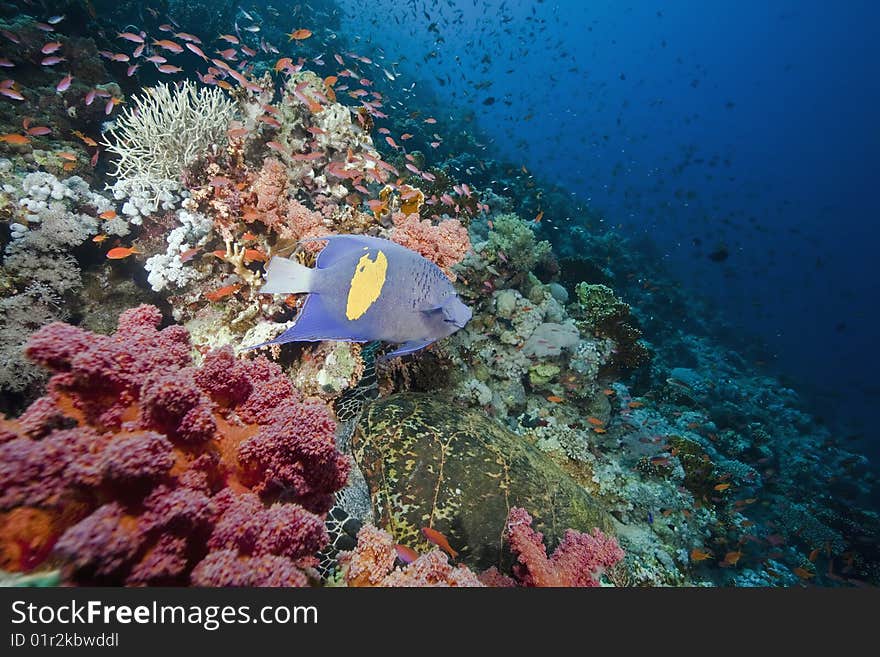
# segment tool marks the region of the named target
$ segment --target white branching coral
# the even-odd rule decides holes
[[[152,256],[145,262],[145,267],[149,273],[148,280],[153,290],[159,292],[167,287],[180,288],[199,278],[199,271],[192,266],[186,267],[181,255],[190,249],[203,246],[211,232],[213,224],[211,219],[199,213],[182,209],[176,214],[181,225],[171,231],[167,238],[168,246],[165,253]]]
[[[115,161],[116,168],[112,175],[118,180],[112,187],[116,199],[135,197],[135,201],[130,203],[127,214],[133,217],[149,213],[174,201],[174,192],[180,189],[180,177],[184,168],[206,153],[211,146],[221,146],[225,142],[227,125],[234,115],[235,105],[218,89],[201,88],[191,82],[185,82],[177,88],[164,84],[147,89],[145,94],[133,97],[133,107],[126,108],[105,135],[105,146],[119,157]]]

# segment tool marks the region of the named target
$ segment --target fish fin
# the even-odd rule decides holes
[[[462,303],[455,294],[444,297],[440,302],[420,309],[421,312],[429,315],[438,312],[442,312],[444,321],[454,323],[461,328],[469,321],[472,315],[469,309]],[[462,311],[463,307],[464,313]]]
[[[329,236],[303,239],[300,243],[327,241],[326,245],[316,258],[316,268],[325,269],[331,267],[353,251],[367,249],[388,249],[396,245],[392,242],[379,238],[361,235],[327,235]]]
[[[249,350],[274,344],[281,344],[300,341],[305,342],[313,342],[329,340],[351,342],[367,342],[373,338],[361,336],[352,325],[343,321],[334,319],[333,315],[324,304],[324,299],[320,295],[312,294],[307,297],[296,319],[294,325],[272,340],[247,348]]]
[[[427,314],[432,314],[439,311],[442,311],[445,319],[449,320],[451,314],[450,307],[450,303],[454,296],[455,295],[448,295],[439,302],[420,308],[420,312]]]
[[[314,283],[314,270],[307,267],[291,259],[275,256],[270,261],[266,270],[266,281],[259,293],[299,293],[312,291]]]
[[[384,358],[388,359],[413,353],[422,349],[436,341],[433,339],[428,339],[426,340],[413,340],[405,342],[392,352],[386,355]]]

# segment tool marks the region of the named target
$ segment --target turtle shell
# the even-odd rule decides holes
[[[366,408],[352,438],[352,453],[368,484],[377,525],[390,532],[397,542],[423,552],[430,547],[419,530],[428,526],[443,533],[466,565],[481,569],[493,566],[510,567],[510,555],[505,553],[503,538],[509,509],[514,506],[523,507],[534,517],[534,527],[543,533],[548,546],[553,549],[568,528],[586,532],[597,526],[607,532],[611,527],[610,520],[597,501],[545,453],[483,413],[460,408],[439,396],[404,393],[375,401]]]

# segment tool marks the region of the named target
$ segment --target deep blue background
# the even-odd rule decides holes
[[[670,2],[463,0],[358,3],[342,0],[347,26],[386,52],[385,64],[400,72],[401,99],[410,84],[431,85],[457,117],[473,109],[480,131],[493,137],[493,146],[540,177],[559,182],[628,234],[650,236],[684,287],[714,299],[720,312],[742,335],[766,346],[767,364],[811,397],[817,412],[841,430],[862,430],[876,453],[878,444],[871,422],[880,398],[877,322],[878,187],[877,154],[880,150],[880,54],[876,38],[880,3],[854,0],[838,3],[807,0]],[[723,245],[731,255],[722,263],[713,262],[706,256]],[[564,228],[566,218],[546,216]]]

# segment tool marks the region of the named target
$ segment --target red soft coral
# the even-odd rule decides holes
[[[158,331],[162,316],[154,306],[143,305],[123,312],[120,316],[116,333],[111,336],[92,334],[82,329],[59,323],[53,323],[42,328],[29,339],[26,349],[28,358],[56,372],[50,382],[50,393],[66,395],[89,422],[108,428],[119,428],[124,410],[138,397],[147,374],[186,366],[190,360],[190,345],[188,333],[181,327],[175,325]]]
[[[175,371],[153,373],[143,385],[140,397],[141,417],[140,421],[143,426],[156,429],[179,441],[195,444],[209,440],[216,433],[216,427],[208,400],[196,384],[191,369],[183,369]]]
[[[197,586],[234,587],[302,587],[308,584],[307,576],[290,560],[283,557],[267,555],[257,557],[241,556],[234,550],[222,550],[210,554],[195,567],[192,573],[192,583]]]
[[[237,455],[247,474],[247,480],[257,493],[280,493],[316,513],[326,513],[333,505],[333,492],[345,485],[350,467],[349,460],[337,452],[332,428],[334,424],[329,410],[323,405],[286,403],[276,407],[268,414],[267,421],[257,434],[241,443]]]
[[[596,528],[591,534],[569,529],[551,558],[547,557],[542,534],[531,528],[532,519],[524,509],[513,507],[509,512],[506,536],[510,549],[519,560],[513,569],[516,579],[512,579],[494,567],[478,575],[461,565],[453,567],[444,553],[436,549],[403,566],[396,566],[398,555],[391,534],[367,524],[358,532],[356,549],[341,553],[339,561],[348,586],[386,586],[395,587],[418,586],[481,586],[500,587],[521,586],[562,587],[586,587],[599,585],[597,578],[602,572],[616,563],[625,556],[614,538],[607,537]]]

